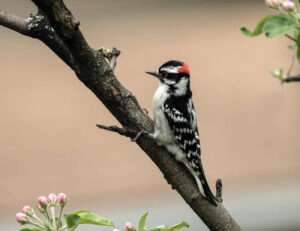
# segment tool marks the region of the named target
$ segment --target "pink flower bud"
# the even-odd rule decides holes
[[[266,6],[271,7],[273,7],[273,1],[271,0],[265,0],[265,2]]]
[[[280,4],[282,0],[265,0],[265,3],[268,7],[273,8],[279,8]]]
[[[39,204],[40,208],[45,209],[47,207],[48,203],[48,198],[45,196],[39,196],[38,199],[38,206]]]
[[[57,202],[57,198],[56,194],[52,193],[51,192],[48,196],[48,199],[51,204],[55,204]]]
[[[22,212],[25,214],[29,214],[33,212],[33,209],[29,206],[27,205],[22,208]]]
[[[281,3],[283,9],[287,11],[294,11],[295,9],[295,3],[293,1],[289,0],[286,0]]]
[[[57,199],[60,205],[64,206],[66,204],[67,200],[67,195],[64,193],[59,193],[57,197]]]
[[[135,230],[134,225],[132,223],[128,222],[126,222],[125,225],[125,231],[131,231]]]
[[[20,212],[16,214],[16,219],[18,223],[22,224],[26,224],[27,222],[27,217],[25,213]]]

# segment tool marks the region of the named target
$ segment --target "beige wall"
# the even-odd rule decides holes
[[[299,139],[300,89],[297,84],[283,86],[269,75],[269,71],[277,67],[288,67],[291,53],[286,48],[288,43],[280,38],[269,41],[265,38],[247,39],[239,31],[239,27],[245,25],[253,26],[258,18],[266,12],[263,3],[240,1],[218,1],[214,3],[207,1],[92,1],[69,1],[68,3],[81,21],[81,28],[91,44],[95,48],[115,46],[122,50],[117,69],[118,78],[136,95],[142,105],[151,112],[151,97],[157,85],[155,81],[144,74],[144,70],[150,70],[169,59],[182,59],[190,64],[192,71],[194,100],[199,116],[198,121],[200,129],[204,163],[211,183],[218,177],[222,177],[227,191],[237,192],[246,186],[258,191],[261,185],[275,184],[284,185],[300,176],[300,144]],[[155,166],[140,149],[124,138],[98,130],[95,123],[117,124],[101,103],[74,77],[73,73],[40,42],[23,37],[0,27],[0,60],[1,66],[0,89],[0,215],[12,216],[25,203],[31,203],[37,195],[52,192],[64,191],[72,196],[73,201],[87,203],[96,198],[109,201],[117,197],[147,198],[163,193],[169,193],[170,189]],[[6,9],[24,15],[31,10],[31,1],[18,1],[0,0],[0,9]]]

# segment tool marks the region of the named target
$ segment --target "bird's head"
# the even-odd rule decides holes
[[[171,93],[179,96],[187,94],[190,90],[190,73],[189,66],[185,63],[181,61],[171,60],[165,63],[159,67],[158,71],[150,72],[145,72],[159,79],[161,83],[162,84],[167,86],[170,92]]]

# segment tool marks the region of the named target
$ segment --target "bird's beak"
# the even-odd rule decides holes
[[[153,76],[159,79],[161,79],[161,75],[157,72],[150,72],[152,71],[148,72],[148,71],[145,73]]]

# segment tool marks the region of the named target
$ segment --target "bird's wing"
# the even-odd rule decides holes
[[[168,100],[164,105],[164,113],[168,121],[170,127],[173,132],[176,141],[181,150],[185,153],[189,164],[199,178],[203,188],[205,194],[209,201],[215,205],[217,200],[210,188],[204,172],[204,171],[200,157],[201,153],[199,137],[194,111],[192,102],[191,103],[191,99],[188,104],[184,104],[191,108],[182,107],[182,105],[176,107],[176,105],[168,103]]]
[[[164,105],[164,113],[167,119],[169,125],[174,135],[176,141],[181,150],[187,155],[187,158],[195,171],[200,166],[200,153],[201,155],[199,136],[194,116],[190,110],[185,110],[181,107],[175,107],[166,101]]]

